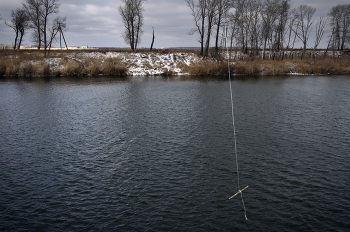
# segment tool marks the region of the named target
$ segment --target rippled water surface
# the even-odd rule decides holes
[[[124,79],[94,78],[76,79],[0,80],[0,231],[348,231],[350,226],[350,76],[332,77],[307,77],[265,78],[233,81],[234,102],[241,187],[251,186],[243,193],[249,221],[245,221],[241,198],[227,199],[238,190],[230,103],[229,82],[224,80],[180,78],[150,78],[136,77]]]

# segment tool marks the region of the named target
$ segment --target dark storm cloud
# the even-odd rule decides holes
[[[127,47],[121,35],[124,29],[118,9],[122,1],[110,0],[61,0],[60,12],[59,15],[63,16],[67,16],[67,22],[68,30],[66,34],[66,38],[69,46],[80,46],[87,45],[97,47]],[[188,35],[188,33],[193,26],[193,20],[186,4],[185,0],[148,0],[144,5],[144,34],[142,37],[141,47],[149,47],[151,42],[152,34],[152,28],[154,27],[156,36],[155,47],[199,46],[197,39],[199,35]],[[0,43],[12,43],[14,36],[13,31],[2,22],[5,20],[10,21],[11,10],[21,7],[24,0],[0,0],[0,14],[3,19],[0,23]],[[340,4],[348,4],[348,0],[338,0],[334,1],[324,0],[313,0],[309,1],[295,0],[293,6],[295,7],[302,4],[307,4],[317,9],[314,18],[316,20],[321,16],[326,16],[332,6]],[[31,43],[30,38],[30,32],[25,38],[24,44]]]

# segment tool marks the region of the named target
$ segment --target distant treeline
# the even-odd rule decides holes
[[[315,38],[312,49],[317,49],[321,41],[327,33],[328,37],[327,50],[330,49],[342,50],[348,48],[350,44],[350,4],[338,5],[331,8],[327,16],[320,17],[313,28],[314,21],[313,17],[317,9],[307,5],[302,5],[292,8],[292,0],[184,0],[186,1],[194,20],[195,26],[191,32],[193,34],[198,34],[201,47],[201,54],[207,57],[209,53],[210,40],[215,32],[215,48],[217,53],[219,46],[238,47],[245,53],[249,50],[263,50],[263,58],[265,58],[265,51],[269,49],[271,55],[275,51],[279,51],[285,49],[293,49],[298,39],[303,45],[304,56],[308,45],[311,30],[315,30]],[[326,30],[326,25],[330,25],[330,29]]]

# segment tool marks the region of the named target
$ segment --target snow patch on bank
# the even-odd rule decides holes
[[[150,53],[140,53],[118,52],[91,52],[87,53],[69,53],[64,55],[76,61],[83,62],[85,58],[100,59],[105,60],[103,59],[114,58],[119,59],[121,63],[126,66],[128,71],[127,74],[135,76],[156,75],[161,75],[169,73],[177,75],[184,75],[189,73],[184,72],[183,69],[184,66],[188,66],[192,63],[198,62],[201,58],[197,55],[193,53],[167,53],[165,54],[148,52]],[[59,66],[59,60],[51,57],[50,61],[50,66],[56,67]]]

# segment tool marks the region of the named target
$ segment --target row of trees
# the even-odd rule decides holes
[[[53,21],[51,27],[48,26],[49,22],[49,16],[53,14],[58,14],[60,5],[58,0],[26,0],[26,2],[22,4],[22,8],[17,8],[16,10],[12,10],[11,17],[11,22],[5,22],[5,24],[13,29],[15,33],[14,49],[19,49],[25,34],[29,29],[32,30],[32,41],[36,44],[38,49],[44,48],[45,56],[47,53],[47,49],[50,49],[52,44],[56,39],[56,35],[60,32],[66,30],[66,17],[63,18],[58,15]],[[141,41],[141,36],[143,32],[142,28],[144,19],[143,14],[144,9],[142,4],[147,0],[122,0],[122,5],[118,8],[125,27],[125,30],[122,36],[127,44],[129,44],[132,50],[136,50]]]
[[[5,22],[5,24],[13,29],[15,33],[14,49],[19,49],[21,45],[24,36],[27,30],[33,30],[32,39],[35,44],[37,44],[38,49],[44,48],[45,56],[47,53],[47,49],[50,49],[52,44],[56,39],[56,35],[66,29],[66,17],[57,16],[52,22],[51,28],[49,25],[49,16],[53,14],[58,14],[60,5],[58,0],[26,0],[26,2],[22,4],[22,8],[18,8],[14,11],[12,9],[11,18],[11,22]]]
[[[310,6],[303,5],[293,8],[291,0],[185,0],[193,17],[195,25],[190,34],[198,33],[202,56],[208,56],[211,40],[215,37],[215,51],[218,52],[221,33],[227,35],[221,37],[229,39],[230,47],[240,47],[245,53],[249,49],[258,51],[262,48],[264,58],[266,50],[274,50],[293,49],[295,44],[298,39],[302,44],[305,53],[314,21],[313,19],[316,9]],[[60,5],[58,0],[27,0],[22,6],[11,13],[11,22],[4,22],[15,31],[14,49],[19,49],[26,31],[33,30],[32,39],[37,45],[39,49],[44,48],[45,54],[55,40],[58,33],[66,29],[66,17],[57,16],[49,27],[49,15],[58,14]],[[331,29],[327,49],[331,48],[341,50],[350,45],[350,4],[333,6],[327,18],[321,17],[316,24],[315,40],[313,48],[317,48],[326,32],[325,28],[328,23]],[[118,9],[125,27],[123,38],[132,50],[136,50],[141,41],[142,27],[144,22],[143,11],[144,13],[143,3],[147,0],[122,0],[122,4]],[[153,35],[152,46],[154,41]]]
[[[293,8],[291,0],[185,0],[194,19],[195,27],[189,34],[197,33],[199,36],[199,42],[201,46],[201,55],[208,56],[209,47],[211,38],[215,38],[215,50],[218,51],[219,34],[224,33],[228,36],[223,36],[230,40],[231,47],[240,47],[245,53],[250,49],[258,51],[262,48],[264,58],[266,50],[271,50],[293,49],[297,39],[303,44],[304,55],[305,53],[314,21],[313,19],[316,9],[307,5],[303,5]],[[350,44],[349,28],[350,22],[350,4],[333,6],[327,18],[321,17],[316,24],[316,35],[313,48],[316,49],[319,45],[326,31],[325,27],[329,23],[331,30],[327,49],[332,48],[341,50]],[[225,24],[225,33],[222,29]],[[216,32],[215,36],[211,35]]]

